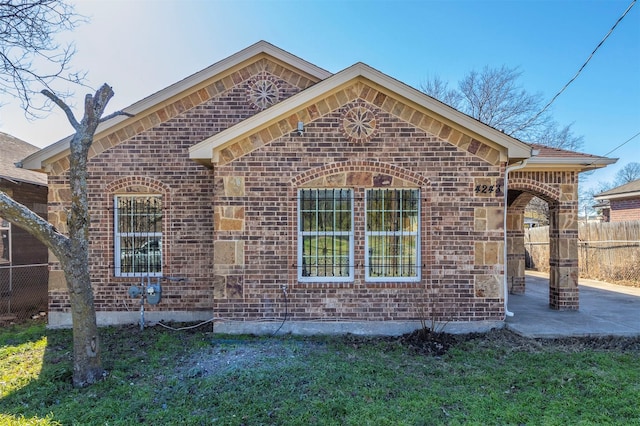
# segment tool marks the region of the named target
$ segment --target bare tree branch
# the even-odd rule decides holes
[[[640,163],[636,162],[630,162],[617,172],[615,178],[614,184],[617,186],[623,185],[634,181],[640,179]]]
[[[571,126],[560,127],[548,113],[537,116],[535,120],[529,120],[541,107],[543,97],[539,94],[530,94],[520,86],[519,82],[522,72],[517,68],[510,68],[504,65],[498,68],[484,67],[481,71],[471,70],[459,81],[457,89],[449,89],[447,83],[436,76],[431,78],[420,87],[422,91],[474,118],[507,134],[524,141],[563,149],[576,150],[582,146],[583,138],[572,134]]]
[[[100,123],[107,121],[117,116],[122,116],[133,117],[136,115],[120,110],[112,113],[101,118]]]
[[[448,88],[448,83],[444,81],[437,76],[434,76],[421,84],[421,91],[434,98],[454,108],[458,109],[459,105],[462,100],[462,96],[457,90]]]
[[[73,114],[69,106],[65,103],[57,96],[53,93],[47,89],[45,89],[40,92],[47,97],[53,102],[61,108],[67,117],[68,120],[71,124],[74,129],[78,130],[80,125]]]
[[[73,335],[73,385],[79,387],[97,382],[105,377],[101,362],[99,340],[89,265],[89,217],[87,187],[87,172],[88,151],[93,141],[96,130],[107,105],[114,93],[111,87],[105,84],[96,91],[95,95],[86,95],[84,116],[80,122],[75,118],[71,109],[51,86],[57,80],[73,81],[78,74],[65,74],[73,51],[71,47],[62,48],[54,42],[52,36],[59,31],[70,29],[75,25],[73,9],[58,0],[0,0],[0,95],[5,93],[20,98],[27,114],[35,107],[32,101],[33,85],[45,86],[42,92],[47,104],[56,104],[64,111],[75,132],[70,142],[69,167],[68,178],[71,191],[66,224],[68,236],[61,235],[55,227],[0,191],[0,216],[25,229],[45,244],[57,257],[66,280],[72,319]],[[53,71],[36,71],[43,60],[46,65],[53,66]]]
[[[72,44],[62,45],[54,39],[57,34],[73,29],[86,19],[75,13],[73,7],[60,0],[5,0],[0,2],[0,94],[18,98],[27,116],[34,118],[38,116],[37,111],[47,111],[51,108],[47,98],[41,103],[32,95],[40,91],[43,87],[61,98],[66,98],[70,93],[53,89],[54,83],[59,81],[77,84],[81,84],[84,78],[84,73],[70,71],[70,61],[76,51]]]
[[[21,204],[15,201],[0,190],[0,216],[14,224],[28,231],[52,251],[58,258],[62,258],[66,256],[65,252],[69,247],[69,238],[58,232],[54,226]]]

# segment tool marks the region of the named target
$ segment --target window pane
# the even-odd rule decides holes
[[[10,242],[9,244],[10,236],[10,231],[7,227],[3,229],[0,229],[0,262],[5,263],[11,261],[10,254]]]
[[[352,257],[352,194],[350,189],[325,189],[309,190],[305,189],[299,192],[299,204],[300,208],[299,219],[299,249],[300,277],[350,278],[352,274],[350,266]]]
[[[162,257],[161,250],[162,245],[160,237],[156,238],[138,237],[120,237],[120,247],[121,273],[161,273],[161,261]]]
[[[418,244],[419,238],[419,190],[403,190],[375,189],[367,191],[366,213],[367,227],[366,225],[367,237],[366,243],[368,260],[367,278],[418,278],[419,250]]]
[[[317,216],[316,212],[308,212],[303,211],[301,214],[301,222],[300,226],[302,231],[316,231]]]
[[[163,216],[161,198],[157,196],[135,196],[133,197],[116,197],[116,204],[116,268],[116,274],[155,275],[162,274],[162,222]]]

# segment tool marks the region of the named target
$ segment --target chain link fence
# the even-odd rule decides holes
[[[31,265],[0,265],[0,326],[23,321],[46,315],[48,303],[48,264],[33,264]]]

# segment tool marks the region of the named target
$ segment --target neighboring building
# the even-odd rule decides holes
[[[593,207],[600,210],[604,222],[614,222],[636,220],[640,220],[640,179],[628,183],[600,193],[595,195],[594,199],[599,202]]]
[[[525,209],[524,218],[524,224],[525,228],[530,228],[548,225],[548,220],[547,216],[543,212],[535,210],[531,210]]]
[[[10,135],[0,132],[0,189],[16,201],[26,206],[36,213],[45,218],[47,217],[47,176],[43,173],[17,168],[14,164],[40,149]],[[0,252],[0,262],[10,263],[17,265],[40,263],[47,263],[48,256],[46,247],[25,231],[17,227],[12,227],[9,222],[0,218],[0,226],[2,230],[2,248]]]
[[[48,252],[45,246],[23,229],[12,225],[0,216],[0,316],[6,316],[9,310],[15,312],[19,308],[26,308],[29,304],[36,309],[41,302],[45,303],[38,309],[46,309],[48,275],[46,267],[24,267],[24,265],[46,265],[48,261]],[[38,151],[38,148],[10,135],[0,132],[0,189],[16,201],[24,205],[42,217],[47,218],[47,176],[43,173],[18,168],[14,165],[25,157]]]
[[[552,242],[557,248],[551,257],[550,304],[555,309],[577,309],[577,173],[614,162],[606,158],[524,144],[360,62],[334,75],[266,42],[260,42],[125,109],[132,117],[120,116],[100,125],[90,152],[88,186],[91,214],[91,271],[99,324],[137,322],[137,302],[128,295],[128,288],[148,278],[153,282],[161,276],[186,279],[163,282],[161,302],[145,309],[148,320],[192,321],[216,318],[216,332],[273,332],[286,317],[282,331],[313,332],[396,333],[414,329],[425,319],[447,322],[447,330],[475,330],[500,324],[505,318],[505,290],[524,292],[524,207],[534,194],[550,204]],[[49,172],[49,219],[61,232],[66,230],[65,209],[68,205],[68,137],[23,160],[24,167]],[[50,326],[70,326],[70,307],[63,274],[54,263],[49,284]],[[509,190],[505,196],[505,173]]]

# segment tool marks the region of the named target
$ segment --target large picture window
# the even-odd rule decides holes
[[[299,215],[298,240],[298,279],[303,282],[322,281],[344,282],[353,280],[353,192],[349,189],[303,189],[299,191],[298,208]]]
[[[365,252],[367,257],[366,262],[366,281],[418,281],[420,277],[419,258],[420,260],[419,244],[420,238],[419,234],[420,200],[419,189],[368,189],[366,193],[365,201],[366,207],[366,231]]]
[[[162,225],[163,217],[161,196],[153,195],[139,196],[116,196],[114,200],[115,250],[115,276],[162,276]]]

